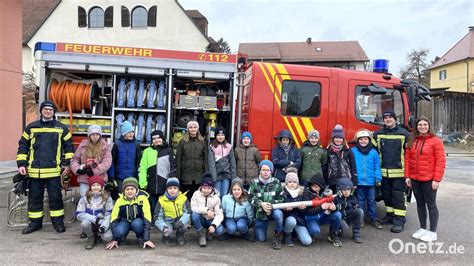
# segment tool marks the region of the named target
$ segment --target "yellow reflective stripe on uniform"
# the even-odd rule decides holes
[[[32,178],[50,178],[59,177],[60,175],[60,171],[58,171],[54,173],[46,173],[40,172],[42,173],[34,172],[28,172],[29,176]]]
[[[68,141],[72,136],[70,132],[68,132],[68,133],[63,139],[64,141]]]
[[[386,212],[391,213],[393,213],[394,212],[394,208],[389,206],[386,206]]]
[[[27,160],[27,155],[25,154],[18,154],[16,160],[19,161],[23,160]]]
[[[56,217],[63,216],[64,214],[64,209],[60,209],[62,210],[50,210],[50,216],[52,217]]]
[[[37,212],[28,212],[28,217],[33,219],[36,218],[42,218],[43,216],[43,212],[41,211]]]
[[[405,135],[389,135],[379,134],[381,135],[377,135],[377,139],[379,143],[379,139],[385,138],[386,139],[398,139],[405,140]]]
[[[397,216],[406,216],[406,212],[407,212],[406,210],[394,209],[394,214]]]
[[[29,168],[28,171],[30,172],[34,172],[49,173],[58,172],[62,169],[59,167],[55,167],[57,168]]]
[[[27,140],[31,139],[30,138],[30,136],[25,132],[23,132],[22,137],[26,139]]]
[[[74,153],[65,153],[64,157],[66,158],[64,159],[72,159],[74,155]]]
[[[33,128],[29,130],[32,132],[30,133],[40,133],[44,132],[51,133],[58,133],[62,134],[64,130],[65,129],[59,128]]]

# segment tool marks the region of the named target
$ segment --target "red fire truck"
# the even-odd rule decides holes
[[[210,141],[214,136],[213,129],[217,126],[225,126],[230,133],[231,143],[237,142],[242,131],[250,131],[264,158],[268,158],[272,148],[275,144],[274,136],[282,129],[290,129],[298,148],[305,142],[308,131],[314,128],[320,131],[323,145],[327,143],[332,128],[339,123],[345,128],[347,138],[351,139],[359,128],[375,130],[382,125],[382,112],[387,109],[394,109],[401,124],[408,127],[414,118],[417,100],[429,98],[428,90],[417,83],[401,80],[387,73],[378,73],[355,71],[332,68],[257,62],[247,65],[244,56],[236,54],[205,53],[70,43],[43,43],[36,44],[35,55],[40,72],[40,100],[52,99],[60,109],[58,116],[60,120],[69,125],[77,142],[86,135],[89,124],[100,124],[112,142],[117,135],[117,127],[126,119],[135,126],[136,137],[143,147],[150,144],[149,133],[155,129],[162,129],[168,141],[176,143],[184,131],[189,120],[196,120],[201,123],[201,131]]]

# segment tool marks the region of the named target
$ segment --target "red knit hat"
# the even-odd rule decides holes
[[[103,189],[105,182],[103,178],[103,177],[97,175],[93,175],[95,176],[89,177],[88,182],[89,182],[89,186],[92,186],[92,184],[96,183],[100,184]]]

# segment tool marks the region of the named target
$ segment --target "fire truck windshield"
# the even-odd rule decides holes
[[[357,119],[368,123],[375,124],[383,125],[383,112],[390,109],[394,110],[398,118],[398,121],[404,121],[404,116],[402,96],[400,91],[392,88],[386,88],[386,94],[374,93],[370,92],[367,88],[367,86],[356,86],[355,94],[355,111]]]

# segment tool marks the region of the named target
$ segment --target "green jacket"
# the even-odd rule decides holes
[[[271,181],[265,184],[258,179],[260,178],[256,178],[251,181],[249,191],[249,197],[251,204],[255,207],[256,213],[255,217],[259,220],[268,220],[269,216],[263,210],[260,205],[263,202],[267,202],[272,204],[276,203],[280,203],[284,202],[283,188],[280,182],[277,178],[270,177]]]
[[[313,146],[310,145],[309,142],[305,142],[301,150],[302,163],[300,177],[302,180],[309,181],[313,175],[319,172],[323,176],[323,168],[325,168],[327,164],[327,151],[319,145]]]
[[[179,143],[177,149],[177,153],[176,157],[177,163],[177,175],[182,185],[183,183],[188,185],[193,183],[193,180],[197,184],[201,183],[203,174],[208,171],[208,147],[205,140],[199,140],[196,138],[191,138],[187,137],[182,139]]]

